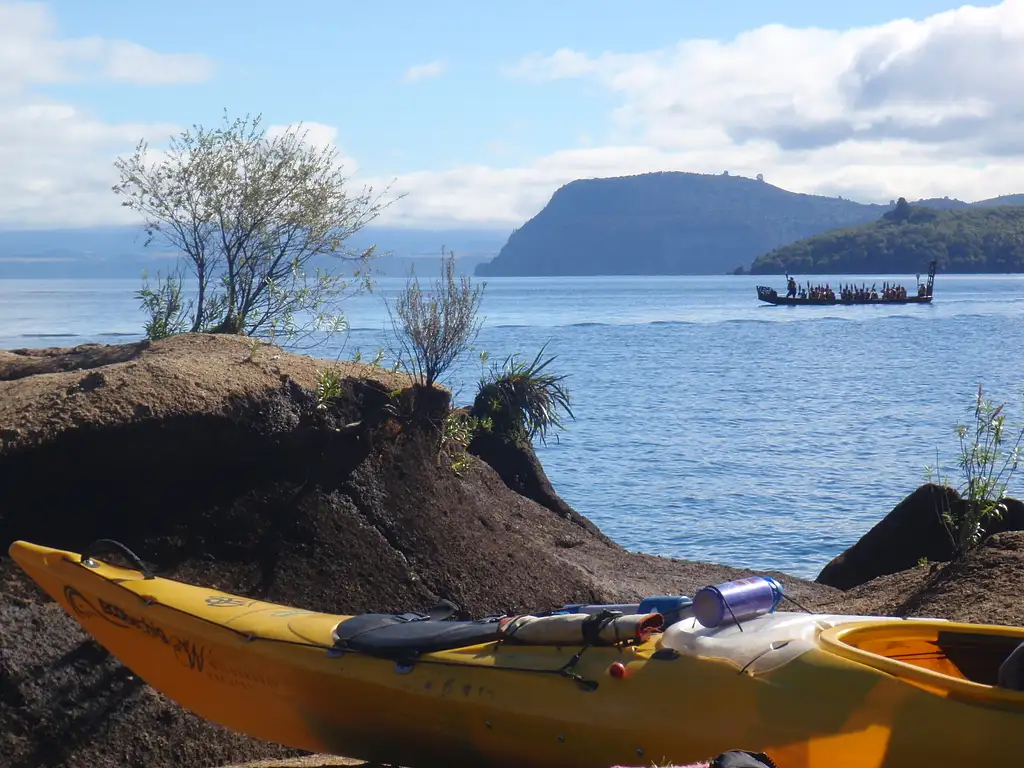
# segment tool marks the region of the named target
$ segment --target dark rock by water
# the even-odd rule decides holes
[[[941,518],[941,513],[961,502],[960,494],[952,488],[929,483],[919,487],[898,504],[853,545],[826,565],[816,578],[816,582],[845,590],[864,584],[875,578],[912,569],[923,559],[933,562],[945,562],[951,560],[954,554],[952,539]],[[1009,530],[1024,530],[1024,504],[1013,498],[1004,500],[1008,511],[999,519],[991,518],[984,523],[985,536]]]
[[[578,525],[598,540],[612,544],[610,540],[588,519],[574,510],[554,490],[539,460],[529,444],[507,440],[495,434],[477,434],[469,444],[468,451],[481,459],[496,471],[501,479],[509,489],[533,501],[561,517]]]
[[[845,592],[839,602],[846,612],[896,616],[934,617],[956,621],[1024,626],[1024,531],[1007,531],[992,535],[959,562],[932,563],[875,579]]]

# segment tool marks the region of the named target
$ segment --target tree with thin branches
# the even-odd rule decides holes
[[[449,251],[446,255],[442,248],[441,279],[435,282],[428,293],[423,292],[412,266],[404,289],[398,296],[394,314],[388,309],[399,347],[397,358],[422,386],[431,387],[472,347],[482,325],[478,313],[485,284],[474,286],[468,276],[455,277],[455,255]]]
[[[271,134],[261,126],[261,116],[230,119],[225,111],[223,125],[212,130],[197,125],[172,138],[169,147],[152,158],[146,140],[140,141],[132,155],[115,160],[121,180],[112,187],[125,206],[139,212],[145,221],[146,245],[157,242],[179,251],[194,279],[194,295],[184,309],[183,330],[295,338],[317,332],[332,334],[345,327],[341,305],[346,297],[372,285],[365,267],[375,249],[351,250],[345,242],[389,206],[370,187],[352,195],[335,147],[314,147],[302,127]],[[353,266],[349,274],[312,268],[315,259],[326,256],[338,258]],[[150,314],[162,315],[153,298],[167,291],[160,284],[142,297]]]

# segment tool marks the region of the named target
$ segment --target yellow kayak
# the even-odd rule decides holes
[[[782,768],[880,768],[1003,764],[999,758],[1024,754],[1024,693],[995,686],[999,665],[1024,639],[1024,629],[940,621],[778,612],[711,630],[685,619],[627,644],[532,645],[493,637],[495,627],[484,622],[419,621],[406,647],[429,651],[404,655],[400,632],[379,646],[353,641],[341,652],[336,643],[350,617],[313,612],[177,582],[89,557],[19,541],[9,549],[14,560],[102,645],[156,690],[200,716],[235,731],[296,748],[406,766],[455,765],[586,767],[690,763],[734,748],[765,752]]]

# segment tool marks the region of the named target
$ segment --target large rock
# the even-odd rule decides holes
[[[508,440],[492,433],[477,433],[467,447],[469,453],[481,459],[493,468],[508,488],[562,517],[575,523],[600,540],[610,544],[611,540],[588,519],[574,510],[554,489],[531,445]]]
[[[826,565],[816,578],[816,582],[845,590],[864,584],[878,577],[914,568],[923,559],[934,562],[948,562],[954,555],[952,540],[940,516],[942,510],[949,509],[961,500],[959,493],[953,488],[929,483],[921,486],[904,499],[853,545]],[[1024,504],[1014,498],[1004,499],[1008,512],[1000,519],[991,519],[984,524],[986,535],[1011,530],[1024,530]]]
[[[1021,626],[1024,622],[1022,615],[1024,604],[1024,531],[1006,531],[993,534],[961,561],[932,569],[927,580],[896,609],[903,615],[934,616],[962,622],[991,623]]]
[[[994,533],[959,562],[935,563],[879,578],[845,592],[840,602],[848,613],[942,618],[953,621],[1024,626],[1024,530]]]
[[[245,339],[192,334],[150,344],[0,354],[0,552],[17,538],[79,551],[97,537],[119,539],[168,577],[319,611],[422,610],[445,598],[461,606],[466,615],[541,609],[572,601],[623,601],[651,594],[678,594],[751,573],[745,570],[628,553],[545,489],[522,488],[550,505],[545,507],[508,487],[517,471],[499,473],[477,458],[457,475],[438,453],[437,430],[418,426],[431,410],[448,407],[449,395],[417,391],[408,380],[368,366],[341,364],[342,397],[328,410],[316,407],[317,371],[330,364],[264,347],[254,353]],[[229,733],[183,711],[146,687],[90,640],[4,556],[0,567],[0,766],[201,766],[290,753],[286,750]],[[801,603],[814,607],[838,592],[775,573]]]

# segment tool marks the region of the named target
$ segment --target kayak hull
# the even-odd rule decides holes
[[[590,647],[574,659],[580,649],[491,643],[425,655],[412,665],[332,649],[331,631],[344,616],[317,613],[157,578],[56,549],[16,541],[10,553],[20,566],[103,646],[152,687],[199,716],[237,732],[295,748],[409,766],[465,764],[597,767],[695,762],[734,748],[767,751],[781,768],[860,768],[958,764],[961,758],[977,762],[1024,750],[1024,696],[994,708],[958,700],[812,645],[777,666],[761,662],[744,671],[729,659],[668,652],[655,639],[630,647]],[[611,674],[614,661],[626,666],[623,678]],[[560,673],[567,665],[576,678]]]

